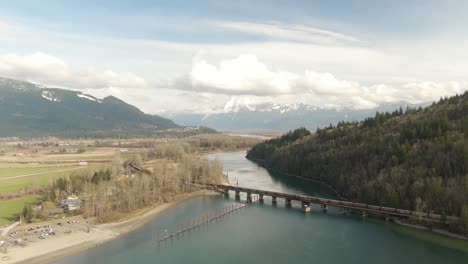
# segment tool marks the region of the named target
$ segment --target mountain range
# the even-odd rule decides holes
[[[155,115],[146,114],[137,108],[113,96],[109,96],[102,99],[77,91],[72,90],[46,87],[28,82],[4,78],[0,78],[0,136],[4,137],[19,136],[60,136],[83,137],[130,136],[142,135],[149,136],[158,131],[169,129],[180,129],[186,126],[208,127],[224,131],[286,131],[299,127],[305,127],[309,129],[317,129],[344,121],[362,120],[367,117],[374,116],[377,111],[382,112],[392,111],[400,107],[413,107],[420,106],[409,104],[404,102],[382,105],[376,108],[359,110],[344,107],[337,109],[317,107],[301,103],[289,104],[264,103],[260,104],[248,104],[244,102],[228,103],[222,113],[210,114],[184,113],[166,115],[169,119]]]
[[[341,121],[360,121],[367,117],[374,116],[376,112],[391,112],[401,107],[405,109],[428,105],[430,103],[424,104],[412,104],[405,102],[400,102],[389,104],[383,104],[377,107],[369,109],[335,108],[322,108],[301,103],[293,104],[277,104],[273,103],[253,104],[242,104],[228,105],[222,113],[210,114],[185,113],[168,115],[169,118],[182,125],[205,126],[224,131],[287,131],[299,127],[305,127],[313,130],[334,124],[334,125]]]
[[[148,134],[165,129],[181,127],[171,120],[155,115],[145,114],[137,108],[115,97],[111,96],[101,99],[76,91],[54,88],[49,88],[28,82],[4,78],[0,78],[0,136],[6,137],[17,136],[84,136],[97,135],[108,136],[114,134]]]

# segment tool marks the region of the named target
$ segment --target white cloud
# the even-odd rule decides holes
[[[259,62],[255,55],[242,55],[237,58],[232,60],[225,60],[220,63],[219,67],[211,64],[204,60],[195,61],[190,74],[191,87],[201,90],[206,89],[207,91],[231,94],[254,94],[258,95],[267,94],[283,94],[292,92],[290,85],[291,81],[297,78],[295,74],[279,71],[274,72],[269,69],[266,64]]]
[[[139,39],[127,37],[68,31],[58,32],[59,26],[47,26],[30,23],[8,21],[0,24],[0,32],[7,29],[9,34],[0,34],[0,40],[4,54],[0,54],[0,76],[29,80],[44,84],[85,90],[91,88],[91,94],[113,94],[149,112],[218,112],[231,97],[247,98],[245,102],[264,102],[287,103],[302,102],[317,106],[369,108],[379,103],[408,100],[412,102],[436,100],[440,97],[463,91],[468,86],[464,81],[451,82],[451,80],[466,80],[466,70],[468,66],[468,53],[464,52],[468,40],[454,41],[454,37],[433,35],[420,39],[406,38],[398,40],[387,39],[383,36],[356,40],[353,36],[295,25],[267,23],[253,23],[222,21],[212,24],[212,29],[224,28],[223,35],[234,34],[236,39],[243,40],[226,43],[207,38],[200,39],[200,42],[166,41],[158,39]],[[191,20],[181,24],[190,25],[193,33],[208,28],[206,21]],[[158,89],[164,85],[156,85],[181,74],[186,75],[171,86],[180,90]],[[172,25],[167,24],[163,26],[172,29]],[[373,45],[361,45],[371,41]]]
[[[323,107],[349,107],[360,109],[373,108],[382,103],[386,103],[406,101],[412,103],[418,103],[436,100],[442,96],[448,96],[461,93],[468,89],[468,82],[464,81],[432,82],[424,81],[399,84],[381,84],[363,85],[358,82],[339,79],[330,73],[326,73],[307,70],[302,74],[293,73],[288,71],[274,70],[266,64],[258,60],[256,56],[250,55],[242,55],[236,58],[228,60],[222,60],[218,65],[214,65],[202,59],[195,60],[189,75],[183,78],[184,82],[178,81],[174,82],[172,88],[194,92],[207,92],[235,96],[225,106],[230,109],[234,107],[233,103],[250,105],[258,103],[272,102],[286,104],[301,103]]]
[[[304,74],[294,85],[302,88],[302,90],[311,92],[317,95],[342,95],[347,96],[354,95],[358,95],[361,91],[358,83],[344,80],[339,80],[330,73],[322,73],[309,70],[306,70]]]
[[[241,32],[246,33],[264,36],[274,39],[295,41],[304,42],[322,42],[326,43],[339,42],[359,42],[356,38],[348,35],[330,31],[317,28],[290,24],[270,23],[258,23],[244,22],[222,21],[214,24],[220,27]]]
[[[6,32],[11,30],[12,29],[12,25],[11,24],[4,21],[0,21],[0,32]]]
[[[40,52],[29,54],[20,54],[14,53],[0,54],[0,75],[2,76],[32,81],[43,84],[78,89],[99,89],[111,87],[132,88],[140,88],[148,86],[147,82],[142,78],[132,73],[126,72],[117,73],[111,70],[98,70],[92,67],[82,69],[70,67],[66,62],[59,58]]]

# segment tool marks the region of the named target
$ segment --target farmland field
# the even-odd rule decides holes
[[[56,167],[38,167],[16,168],[0,168],[0,194],[3,193],[12,192],[20,190],[26,188],[38,187],[46,185],[48,181],[52,179],[69,175],[73,171],[84,168],[79,166],[71,167]]]
[[[0,226],[4,226],[13,221],[15,216],[21,211],[25,204],[32,203],[36,202],[40,197],[39,195],[31,195],[33,196],[29,196],[18,198],[7,200],[2,200],[0,203]]]
[[[12,148],[8,148],[2,147],[4,155],[0,156],[0,227],[14,221],[16,216],[20,213],[25,204],[36,202],[40,197],[38,188],[47,186],[54,179],[69,176],[78,171],[87,171],[91,174],[96,170],[110,163],[115,156],[117,150],[109,148],[87,148],[84,153],[74,153],[77,149],[67,149],[67,153],[59,153],[59,149],[51,148],[42,148],[36,147],[24,148],[20,150]],[[78,166],[78,161],[85,161],[89,162],[89,166]]]
[[[10,167],[0,168],[0,179],[16,177],[20,177],[29,175],[38,174],[54,171],[58,170],[62,170],[68,168],[72,168],[70,167],[59,167],[55,166],[51,167],[31,167],[27,166],[29,167]]]

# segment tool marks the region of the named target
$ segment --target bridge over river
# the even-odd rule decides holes
[[[459,217],[449,216],[443,217],[442,215],[438,214],[407,210],[353,202],[347,201],[322,198],[310,196],[292,194],[241,187],[237,186],[217,184],[206,184],[203,186],[225,193],[227,196],[231,190],[235,193],[236,198],[240,198],[240,193],[246,193],[247,198],[247,202],[252,202],[252,195],[258,195],[258,199],[261,203],[264,199],[264,196],[268,196],[272,198],[272,202],[276,203],[278,198],[283,199],[287,206],[291,205],[291,201],[296,201],[301,202],[303,211],[307,211],[311,210],[310,204],[319,204],[321,212],[326,212],[329,206],[339,208],[342,213],[346,213],[351,210],[355,212],[358,212],[364,216],[369,214],[373,214],[385,217],[386,219],[395,218],[406,218],[417,219],[429,222],[441,222],[452,223],[460,221]]]

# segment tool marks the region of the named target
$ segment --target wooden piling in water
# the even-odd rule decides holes
[[[179,234],[184,234],[185,232],[189,232],[193,229],[201,226],[206,223],[208,223],[228,215],[238,210],[248,206],[250,204],[232,204],[223,208],[215,210],[214,212],[209,212],[205,214],[196,216],[196,217],[189,220],[187,225],[183,224],[176,224],[176,232],[170,232],[167,228],[163,230],[164,234],[163,238],[160,235],[160,231],[158,231],[156,236],[158,243],[158,247],[160,242],[169,239],[171,239],[176,236],[179,237]],[[253,196],[253,200],[255,201],[259,200],[254,197]]]

